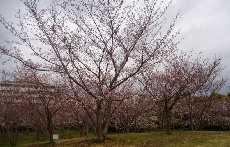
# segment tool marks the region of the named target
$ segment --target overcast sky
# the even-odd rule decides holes
[[[206,57],[211,58],[221,55],[222,59],[222,65],[226,66],[225,70],[223,74],[229,77],[230,69],[230,64],[229,66],[230,60],[230,0],[174,0],[169,10],[169,14],[176,15],[178,11],[182,14],[182,18],[178,22],[177,28],[181,30],[180,38],[184,38],[179,47],[180,49],[185,50],[193,50],[196,52],[202,52],[202,55],[205,59]],[[0,14],[4,16],[13,20],[15,12],[23,6],[19,0],[0,0]],[[9,32],[0,25],[0,44],[9,36]]]
[[[183,50],[192,49],[196,52],[202,52],[202,56],[205,58],[213,58],[217,56],[221,55],[222,59],[222,64],[225,68],[222,75],[229,76],[230,74],[230,0],[175,0],[171,8],[174,11],[180,10],[182,14],[182,17],[179,22],[178,28],[181,28],[181,33],[180,37],[184,38],[179,47]],[[222,91],[223,93],[230,92],[225,87]]]

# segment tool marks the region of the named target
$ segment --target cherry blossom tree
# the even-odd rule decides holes
[[[30,107],[30,110],[35,110],[30,112],[34,112],[33,115],[40,117],[45,123],[47,129],[49,133],[50,143],[54,144],[53,136],[54,132],[54,118],[60,110],[65,102],[67,101],[67,99],[64,93],[66,91],[63,87],[55,85],[51,85],[51,83],[44,83],[41,81],[36,77],[33,78],[35,79],[31,79],[28,83],[31,87],[31,89],[27,90],[27,93],[24,98],[28,103],[28,107]]]
[[[58,81],[58,77],[47,75],[49,74],[38,74],[38,72],[27,67],[18,67],[18,69],[10,73],[12,79],[12,83],[16,83],[18,90],[14,89],[13,92],[20,95],[20,100],[17,104],[23,104],[22,107],[24,114],[21,116],[24,117],[25,124],[30,125],[36,132],[39,139],[40,135],[44,141],[44,134],[46,130],[49,132],[50,143],[54,144],[53,136],[54,132],[54,118],[68,99],[65,94],[66,90],[65,91],[66,85],[65,87],[63,80],[62,82]]]
[[[47,131],[47,127],[46,123],[47,125],[45,118],[40,115],[39,114],[37,110],[38,109],[34,109],[34,105],[30,105],[28,101],[24,106],[21,107],[23,107],[25,111],[24,111],[22,116],[25,124],[25,127],[30,128],[34,130],[36,134],[36,139],[40,141],[45,141],[45,135]],[[41,105],[37,105],[36,108],[41,107]]]
[[[227,96],[219,94],[220,93],[213,93],[213,94],[206,96],[191,96],[188,102],[188,98],[186,98],[182,100],[176,105],[174,110],[173,111],[174,115],[175,113],[177,118],[176,118],[174,123],[182,129],[186,129],[197,130],[207,129],[224,130],[229,129],[229,99]],[[189,104],[190,106],[187,105]]]
[[[68,115],[69,118],[67,120],[71,121],[71,125],[74,127],[78,128],[80,131],[80,137],[87,136],[89,128],[93,128],[92,123],[90,123],[90,120],[86,112],[82,106],[86,104],[86,102],[83,103],[83,105],[78,101],[77,101],[74,99],[73,99],[69,101],[65,104],[65,114],[63,115]]]
[[[150,71],[150,72],[143,73],[143,80],[142,82],[146,91],[154,97],[158,101],[158,105],[163,109],[162,116],[163,116],[162,120],[167,134],[170,134],[172,111],[175,105],[183,99],[190,96],[196,94],[199,90],[200,94],[205,92],[205,88],[207,88],[207,85],[213,84],[213,80],[216,80],[217,74],[221,71],[220,64],[220,59],[218,58],[213,61],[199,59],[201,57],[195,58],[185,53],[176,54],[174,54],[165,60],[165,62],[163,66],[163,70],[159,70],[155,72]]]
[[[121,103],[117,103],[119,106],[117,110],[114,114],[112,120],[112,127],[115,127],[117,132],[118,131],[128,133],[132,132],[136,132],[142,129],[148,129],[151,125],[151,118],[154,113],[153,111],[154,105],[153,100],[148,97],[145,95],[141,95],[133,94],[135,95],[130,95],[130,98],[128,98]]]
[[[14,83],[10,81],[0,82],[0,126],[3,133],[5,139],[4,144],[8,143],[6,141],[7,135],[9,138],[11,147],[12,146],[16,146],[18,137],[18,129],[23,126],[23,117],[20,117],[24,114],[22,114],[23,110],[22,107],[24,103],[20,100],[22,100],[23,93],[19,92],[21,89],[19,85],[21,84],[19,83]]]
[[[209,81],[204,84],[197,92],[191,95],[186,97],[185,100],[184,106],[186,105],[188,106],[184,109],[187,109],[187,111],[189,123],[190,128],[193,130],[195,125],[198,129],[199,126],[202,126],[203,121],[198,121],[199,119],[201,120],[205,114],[210,114],[209,111],[211,112],[213,108],[215,111],[217,107],[215,103],[222,103],[215,99],[218,97],[216,92],[221,89],[224,85],[226,83],[227,79],[226,77],[222,77],[220,78],[216,77],[217,75],[220,71],[217,71],[216,75],[209,79]],[[194,125],[195,122],[200,122],[195,124]]]
[[[0,52],[15,59],[24,65],[33,69],[54,74],[62,75],[63,79],[68,79],[69,84],[76,98],[79,97],[78,91],[74,91],[79,87],[84,91],[84,95],[91,98],[95,104],[94,109],[96,123],[94,124],[99,139],[102,140],[106,138],[111,119],[113,103],[116,97],[115,94],[123,92],[121,86],[145,68],[147,63],[153,66],[161,62],[162,59],[176,48],[177,44],[174,40],[178,33],[173,30],[178,18],[178,14],[169,25],[165,23],[164,15],[170,4],[165,2],[152,0],[148,1],[133,1],[133,3],[126,2],[122,0],[113,0],[103,1],[99,0],[93,1],[86,1],[82,0],[76,1],[64,1],[54,0],[51,5],[46,8],[40,6],[40,2],[36,0],[22,0],[26,8],[26,12],[19,11],[16,16],[19,21],[17,26],[7,21],[1,15],[0,22],[19,40],[7,43],[11,44],[6,46],[0,45]],[[33,54],[33,57],[25,56],[25,52]]]
[[[212,105],[210,109],[207,113],[208,114],[206,118],[207,121],[208,119],[209,125],[213,125],[219,127],[216,129],[226,130],[230,131],[230,116],[229,118],[230,110],[230,101],[229,97],[222,95],[221,97],[217,96],[220,95],[221,94],[215,95],[214,94],[215,99],[213,101]]]

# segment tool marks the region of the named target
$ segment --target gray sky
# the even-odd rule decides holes
[[[230,77],[230,0],[175,0],[171,8],[174,12],[180,10],[183,18],[179,22],[178,27],[181,31],[180,37],[184,38],[179,47],[180,49],[185,50],[193,50],[196,52],[202,52],[202,57],[209,58],[213,59],[216,55],[217,56],[221,55],[222,59],[222,64],[225,68],[223,75]],[[220,91],[224,93],[229,92],[225,87]]]
[[[175,16],[179,11],[182,15],[182,17],[177,24],[177,28],[181,30],[180,38],[184,38],[179,46],[180,49],[185,50],[193,50],[196,52],[202,52],[202,57],[207,58],[213,58],[217,56],[221,55],[222,59],[222,65],[226,67],[223,73],[224,75],[229,76],[230,70],[230,65],[229,67],[230,59],[230,0],[174,0],[169,10],[170,17]],[[7,18],[13,20],[15,12],[23,6],[19,0],[0,0],[0,14]],[[9,37],[9,32],[3,28],[0,23],[0,44]],[[223,91],[226,92],[226,90]]]

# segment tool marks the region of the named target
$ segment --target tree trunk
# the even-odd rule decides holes
[[[112,101],[108,101],[108,103],[106,109],[106,113],[107,111],[106,115],[105,122],[103,130],[103,136],[105,140],[107,137],[108,129],[110,124],[112,112]]]
[[[7,135],[5,131],[3,129],[3,139],[4,137],[3,142],[4,142],[3,145],[6,146],[7,142]]]
[[[165,118],[164,114],[165,116],[164,112],[162,115],[161,113],[160,120],[159,124],[160,122],[159,126],[160,124],[160,129],[163,130],[165,130],[165,124],[164,126],[165,122]]]
[[[125,133],[130,133],[130,125],[126,125],[125,129]]]
[[[50,142],[53,146],[54,145],[53,132],[54,131],[49,131]]]
[[[54,145],[53,132],[54,134],[52,124],[51,127],[50,125],[48,129],[50,142],[53,146]]]
[[[53,145],[54,145],[53,132],[54,134],[53,125],[52,118],[50,114],[48,114],[47,119],[48,122],[47,127],[49,134],[50,143]]]
[[[111,115],[112,101],[108,101],[106,108],[105,120],[103,124],[103,118],[102,109],[101,107],[102,103],[100,100],[97,104],[97,109],[96,113],[97,123],[96,129],[98,138],[100,140],[105,140],[107,137],[108,130],[110,123]]]
[[[83,122],[80,126],[80,137],[82,137],[87,136],[88,132],[89,124],[88,120],[89,122],[88,118],[84,118],[86,119],[83,119]]]
[[[192,111],[193,110],[190,110],[189,115],[189,124],[192,131],[194,130],[193,118]]]
[[[166,108],[165,113],[165,125],[166,133],[169,135],[171,132],[171,110],[168,108]]]
[[[8,134],[9,134],[10,144],[12,146],[16,146],[18,134],[18,132],[17,128],[13,127],[11,129],[10,127]]]
[[[40,139],[38,131],[36,131],[36,140],[39,140]]]
[[[190,95],[188,98],[189,114],[189,125],[191,130],[193,131],[194,130],[193,117],[193,109]]]
[[[101,102],[100,101],[98,102],[97,103],[96,118],[97,119],[96,122],[97,120],[96,125],[96,129],[97,135],[99,140],[103,140],[104,139],[102,133],[102,113],[101,106]]]
[[[169,101],[167,97],[165,97],[164,102],[164,113],[163,113],[165,121],[164,119],[165,123],[165,125],[164,125],[166,133],[167,134],[169,135],[170,134],[171,124],[171,113],[172,107],[169,107]]]

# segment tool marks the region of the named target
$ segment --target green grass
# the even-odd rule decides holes
[[[109,139],[103,142],[99,142],[95,137],[88,137],[60,140],[56,141],[56,147],[86,147],[90,146],[101,147],[230,147],[230,132],[210,131],[174,131],[171,135],[167,135],[163,132],[157,131],[156,132],[146,133],[141,133],[119,134],[113,134],[109,135]],[[34,144],[29,147],[31,147],[50,146],[47,144],[42,144],[36,145]]]
[[[91,132],[91,136],[80,138],[76,133],[76,138],[68,139],[61,139],[56,141],[55,147],[89,147],[93,146],[98,147],[230,147],[230,132],[214,131],[173,131],[171,135],[166,135],[164,132],[158,131],[147,133],[140,133],[118,134],[110,134],[109,139],[103,142],[98,141],[95,136]],[[26,143],[21,143],[21,146],[34,147],[45,147],[52,146],[47,142],[28,142]],[[75,132],[73,130],[70,134]],[[69,138],[67,136],[63,138]],[[24,135],[19,134],[23,137]]]
[[[49,141],[49,135],[47,134],[45,134],[45,142],[40,141],[36,139],[36,134],[33,132],[29,132],[26,131],[19,133],[18,137],[17,146],[25,146],[29,144],[38,144],[42,143],[40,144],[48,143]],[[70,130],[65,130],[64,132],[62,131],[56,131],[55,133],[59,134],[59,138],[62,139],[68,139],[75,138],[79,137],[79,133],[78,130],[74,129]],[[3,134],[0,134],[0,147],[4,146],[3,145]],[[10,147],[9,140],[9,138],[7,138],[7,145],[4,147]]]

